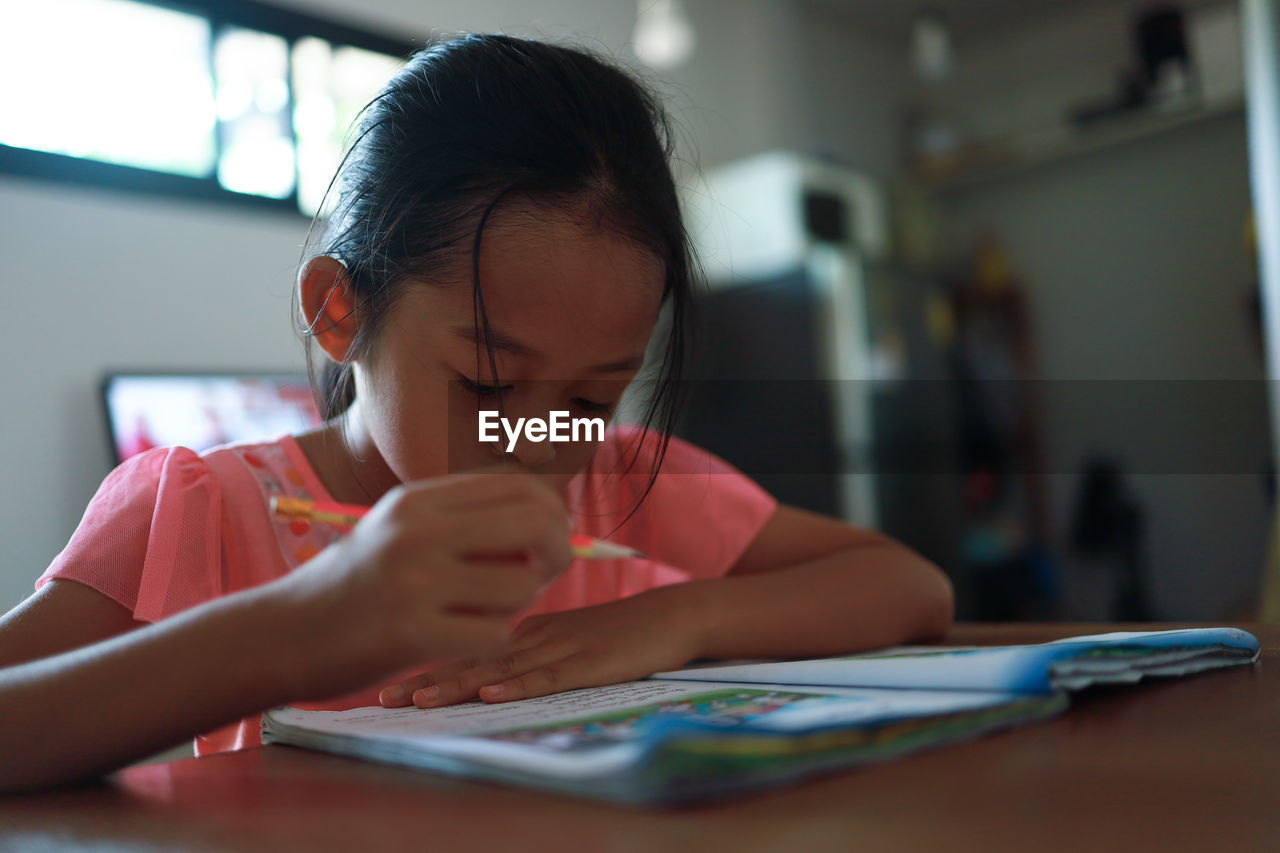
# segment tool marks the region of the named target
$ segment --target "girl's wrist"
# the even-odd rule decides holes
[[[346,640],[345,633],[326,616],[325,609],[287,584],[274,582],[245,592],[246,628],[262,636],[264,656],[274,660],[271,676],[280,686],[284,702],[321,698],[355,689],[349,684],[354,680],[352,658],[359,656]]]
[[[714,581],[694,580],[653,589],[651,593],[664,599],[660,605],[664,621],[685,640],[685,648],[688,660],[714,656],[716,629],[719,622],[717,611],[717,598],[714,594]]]

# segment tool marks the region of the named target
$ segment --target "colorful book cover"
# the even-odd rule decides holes
[[[1067,708],[1067,689],[1180,675],[1257,660],[1258,640],[1244,631],[1225,628],[1103,634],[1032,645],[970,648],[920,647],[817,660],[758,662],[692,667],[639,681],[500,704],[469,703],[434,709],[372,707],[333,712],[278,708],[263,715],[263,742],[279,742],[432,771],[587,797],[642,804],[685,802],[756,790],[967,739],[1057,714]]]

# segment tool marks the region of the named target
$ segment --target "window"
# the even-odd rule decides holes
[[[247,0],[195,2],[145,2],[141,0],[42,0],[5,14],[0,36],[0,142],[0,171],[180,195],[242,201],[313,215],[341,158],[348,125],[416,47],[409,43]]]
[[[0,28],[0,78],[7,82],[0,90],[0,141],[8,145],[197,177],[209,174],[215,158],[213,93],[209,64],[210,22],[199,17],[122,0],[45,0],[22,11],[22,25]],[[79,50],[79,62],[58,45],[103,45],[102,53]]]
[[[219,152],[216,175],[219,183],[228,190],[277,198],[287,198],[296,188],[294,142],[290,118],[289,43],[281,36],[235,27],[228,27],[219,32],[214,42],[213,59],[218,126]]]
[[[386,55],[347,45],[339,45],[314,37],[299,39],[292,52],[292,76],[295,96],[293,122],[296,141],[299,204],[304,211],[315,212],[342,155],[344,138],[351,121],[401,63],[389,64]]]

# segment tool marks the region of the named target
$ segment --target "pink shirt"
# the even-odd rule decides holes
[[[198,455],[187,448],[156,448],[129,459],[106,477],[69,542],[36,583],[37,588],[55,577],[85,584],[128,608],[139,622],[154,622],[206,601],[280,578],[335,540],[339,533],[326,525],[274,520],[267,508],[272,494],[331,500],[295,439],[285,436],[273,442],[222,446]],[[660,474],[637,511],[630,512],[646,487],[658,436],[652,435],[641,445],[636,427],[612,427],[588,467],[570,482],[564,495],[580,532],[640,549],[650,560],[573,561],[523,615],[558,611],[606,602],[672,583],[724,576],[776,509],[776,502],[758,486],[719,458],[677,439],[671,439]],[[196,755],[260,744],[257,715],[196,738]],[[322,702],[295,703],[309,709],[337,710],[377,704],[380,686]],[[635,456],[632,473],[620,473]]]

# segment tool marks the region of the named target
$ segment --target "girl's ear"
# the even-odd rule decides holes
[[[351,346],[357,329],[354,295],[349,285],[345,267],[340,261],[329,256],[319,255],[308,260],[301,269],[298,280],[300,303],[304,327],[330,359],[339,364],[349,360]]]

